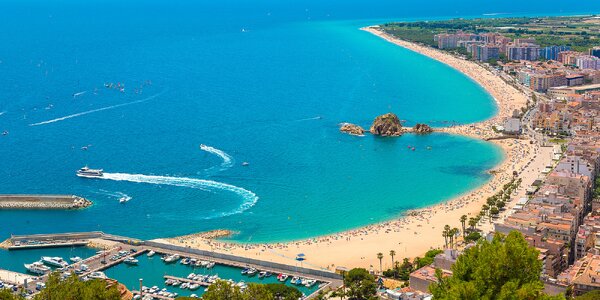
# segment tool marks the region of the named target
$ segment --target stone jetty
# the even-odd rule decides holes
[[[3,209],[78,209],[85,208],[91,205],[92,202],[82,197],[71,195],[0,195],[0,210]]]

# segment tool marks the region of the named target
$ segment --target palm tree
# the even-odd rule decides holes
[[[394,257],[396,254],[397,253],[393,250],[389,250],[391,251],[389,253],[392,259],[392,266],[394,266]]]
[[[444,228],[443,235],[445,239],[445,246],[447,249],[448,245],[448,238],[450,235],[450,227],[449,225],[445,225]]]
[[[462,228],[463,238],[465,235],[465,226],[467,218],[467,215],[462,215],[460,218],[461,226],[462,224]]]
[[[459,231],[459,229],[457,228],[452,228],[451,231],[451,246],[453,249],[454,245],[454,239],[456,235]]]
[[[469,221],[469,226],[470,226],[472,231],[476,230],[475,229],[476,224],[477,226],[477,222],[475,218],[470,218]]]
[[[382,253],[377,253],[377,258],[379,259],[380,265],[380,273],[382,273],[382,260],[384,256]]]

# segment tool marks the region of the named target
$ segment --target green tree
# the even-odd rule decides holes
[[[240,287],[233,285],[225,280],[219,280],[209,286],[207,291],[202,295],[202,299],[207,300],[243,300],[242,294],[240,288]]]
[[[460,221],[462,226],[462,234],[464,238],[465,235],[466,227],[467,215],[463,215],[460,217]]]
[[[380,265],[380,275],[383,271],[382,270],[382,260],[384,256],[382,253],[377,253],[377,257],[379,261]]]
[[[279,283],[272,283],[270,284],[266,284],[266,288],[271,292],[275,299],[282,300],[296,300],[302,297],[302,293],[296,288]]]
[[[465,237],[465,241],[468,243],[469,242],[474,242],[478,241],[481,237],[481,234],[478,232],[471,232]]]
[[[442,279],[441,272],[437,272],[438,283],[430,286],[430,290],[435,299],[529,299],[533,300],[542,299],[562,299],[561,295],[555,298],[543,294],[543,284],[539,278],[542,268],[542,262],[538,259],[539,251],[529,245],[519,231],[512,231],[507,236],[497,233],[492,241],[480,240],[477,245],[468,249],[460,256],[452,267],[453,275]]]
[[[56,299],[79,300],[119,300],[121,299],[119,291],[115,285],[108,287],[106,281],[97,279],[86,281],[79,280],[78,276],[73,274],[62,281],[59,272],[55,272],[50,274],[46,283],[46,287],[38,294],[34,298],[34,300],[52,300]]]
[[[471,231],[474,231],[475,229],[476,224],[477,226],[477,220],[474,218],[470,218],[468,222],[469,225],[471,229]]]
[[[600,290],[595,290],[586,293],[580,296],[574,298],[577,300],[595,300],[600,299]]]
[[[394,263],[394,257],[396,254],[397,253],[393,250],[390,250],[389,254],[390,254],[392,261],[392,266],[396,265]]]
[[[0,300],[24,300],[24,298],[20,296],[16,295],[14,295],[12,291],[8,289],[0,289]]]
[[[348,288],[346,293],[350,300],[373,300],[377,299],[376,294],[377,288],[374,276],[370,274],[366,269],[362,268],[357,268],[350,270],[344,279],[344,285]]]
[[[260,284],[252,283],[251,282],[243,292],[242,295],[242,299],[245,300],[271,300],[275,299],[272,292],[264,285]]]

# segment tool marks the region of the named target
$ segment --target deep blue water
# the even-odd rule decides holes
[[[443,126],[443,121],[474,122],[491,117],[496,109],[492,100],[479,86],[451,68],[391,44],[357,29],[386,20],[429,19],[497,13],[529,14],[594,12],[600,9],[599,2],[575,9],[560,1],[531,1],[516,8],[506,1],[491,1],[487,7],[473,6],[467,1],[454,2],[438,1],[426,6],[417,1],[380,1],[375,5],[365,1],[259,1],[232,0],[215,2],[157,1],[89,1],[84,4],[72,1],[6,1],[0,4],[0,103],[0,131],[8,130],[10,134],[0,137],[0,193],[61,193],[82,195],[94,201],[94,206],[83,211],[0,211],[0,238],[10,234],[94,230],[145,238],[171,236],[218,228],[238,230],[237,241],[279,241],[326,234],[391,218],[406,210],[443,201],[485,183],[486,171],[503,159],[500,151],[491,144],[461,137],[438,134],[395,138],[353,137],[338,133],[339,122],[355,122],[367,127],[375,116],[392,110],[410,125],[420,121]],[[106,169],[108,180],[78,179],[73,173],[85,165]],[[219,156],[200,149],[200,143],[222,150],[232,162],[226,163]],[[103,87],[108,82],[125,84],[124,92]],[[117,202],[124,194],[132,198],[126,205]]]

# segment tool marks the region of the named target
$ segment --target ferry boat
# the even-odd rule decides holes
[[[43,275],[50,271],[50,268],[46,266],[42,263],[38,261],[31,264],[24,264],[24,267],[31,273],[39,275]]]
[[[68,263],[65,261],[60,257],[50,257],[45,256],[41,257],[41,262],[48,265],[61,268],[68,266]]]
[[[84,168],[79,169],[76,173],[77,176],[87,178],[93,178],[102,177],[103,175],[103,170],[101,169],[91,169],[86,166],[82,167]]]

